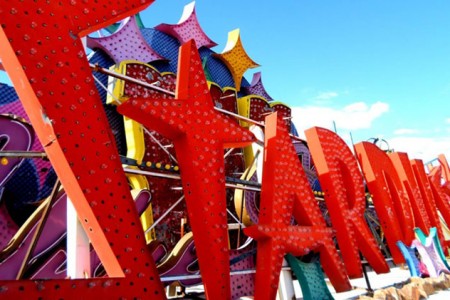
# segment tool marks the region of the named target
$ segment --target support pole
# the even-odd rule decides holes
[[[79,278],[87,278],[91,277],[90,254],[90,242],[79,220],[75,209],[69,197],[67,200],[67,276],[72,279]]]

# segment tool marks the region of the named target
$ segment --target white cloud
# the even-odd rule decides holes
[[[363,102],[357,102],[338,109],[329,107],[313,106],[293,107],[292,110],[293,121],[300,135],[303,136],[303,131],[311,127],[316,126],[333,129],[333,120],[339,129],[354,131],[360,129],[366,129],[371,127],[373,121],[389,111],[389,104],[382,102],[377,102],[369,106],[369,105]]]
[[[348,144],[352,144],[347,132],[355,132],[358,130],[371,128],[373,122],[381,117],[389,111],[389,104],[382,102],[376,102],[372,104],[361,102],[355,102],[344,107],[338,108],[334,108],[322,106],[309,106],[293,107],[292,110],[293,121],[301,138],[305,138],[304,133],[305,130],[314,126],[322,127],[334,131],[333,122],[335,120],[339,136]],[[427,162],[435,158],[440,154],[445,154],[450,161],[450,135],[442,130],[427,130],[428,136],[426,136],[424,130],[419,130],[408,128],[399,128],[390,136],[379,136],[387,141],[390,149],[399,152],[403,152],[407,153],[410,159],[420,159],[425,162]],[[450,117],[445,121],[450,125]]]
[[[395,136],[396,135],[409,135],[416,134],[420,133],[420,131],[415,129],[403,128],[401,128],[394,131]]]
[[[440,137],[395,137],[389,140],[389,145],[397,152],[406,152],[410,159],[420,159],[426,162],[431,160],[435,158],[440,154],[445,154],[448,160],[450,157],[450,137],[444,136]]]
[[[317,96],[314,98],[317,100],[329,100],[338,96],[339,94],[336,92],[323,92],[321,93]]]
[[[447,118],[445,121],[446,124],[450,124],[450,118]]]

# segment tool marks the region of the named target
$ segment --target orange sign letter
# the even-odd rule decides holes
[[[281,267],[284,254],[289,253],[297,256],[306,254],[312,250],[319,252],[323,267],[336,290],[343,291],[351,288],[346,274],[344,265],[339,257],[332,239],[332,228],[327,228],[311,189],[301,164],[296,154],[287,130],[285,122],[274,113],[266,117],[265,130],[265,148],[259,220],[258,224],[245,229],[245,233],[254,238],[258,241],[257,269],[255,291],[255,299],[275,299]],[[297,222],[298,226],[291,225],[292,214]]]
[[[356,160],[345,142],[336,134],[326,129],[315,127],[305,131],[309,147],[319,178],[333,226],[336,230],[336,235],[346,267],[350,277],[362,277],[361,262],[359,256],[359,249],[377,273],[384,273],[389,272],[389,268],[364,218],[365,204],[365,193],[363,179]]]

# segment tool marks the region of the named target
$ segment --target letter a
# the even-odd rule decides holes
[[[320,258],[324,269],[334,287],[338,291],[344,291],[351,288],[346,274],[344,265],[339,257],[332,239],[332,228],[327,228],[305,174],[288,133],[285,122],[274,113],[266,117],[265,128],[265,149],[259,221],[257,225],[246,228],[244,232],[258,241],[257,252],[257,268],[255,290],[255,299],[275,299],[283,257],[288,252],[295,256],[304,255],[312,251],[320,252]],[[297,226],[291,225],[292,215],[297,222]]]

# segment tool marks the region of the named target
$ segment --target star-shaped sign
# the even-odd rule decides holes
[[[289,252],[295,256],[304,255],[313,250],[320,252],[323,267],[337,292],[351,289],[343,264],[339,257],[332,239],[332,229],[327,227],[313,194],[292,143],[284,121],[275,113],[266,117],[265,130],[265,149],[259,219],[258,224],[244,229],[245,233],[258,241],[255,299],[274,299],[277,291],[280,272],[284,255]],[[290,225],[293,215],[298,225]]]
[[[146,42],[140,31],[136,20],[136,16],[130,16],[118,30],[109,36],[96,38],[90,37],[87,38],[87,46],[92,49],[98,48],[104,51],[117,63],[127,60],[135,60],[147,63],[158,60],[163,60],[165,59],[155,52]]]
[[[264,98],[268,101],[273,101],[273,99],[267,92],[263,84],[262,79],[261,72],[257,72],[253,74],[253,76],[252,81],[250,86],[248,87],[244,87],[243,89],[249,94],[258,95]]]
[[[242,78],[244,74],[248,69],[260,66],[252,60],[246,52],[242,44],[240,37],[240,29],[236,29],[228,33],[228,40],[223,53],[219,54],[214,54],[214,56],[220,59],[227,66],[231,73],[237,90],[240,91],[241,84]]]
[[[178,23],[174,25],[164,23],[159,25],[154,28],[158,30],[176,38],[182,45],[193,38],[198,48],[204,46],[210,48],[218,45],[208,37],[200,26],[196,15],[195,8],[195,2],[191,2],[191,3],[185,6],[184,9],[183,14]]]
[[[177,80],[176,99],[151,99],[143,98],[131,99],[118,107],[119,112],[141,123],[146,127],[156,131],[171,139],[174,145],[181,172],[182,183],[188,211],[189,220],[193,233],[203,281],[208,299],[224,299],[230,297],[229,260],[224,166],[223,149],[229,147],[241,147],[250,144],[254,139],[250,132],[240,127],[235,120],[215,111],[202,66],[201,60],[194,41],[190,41],[180,47],[180,60]]]

